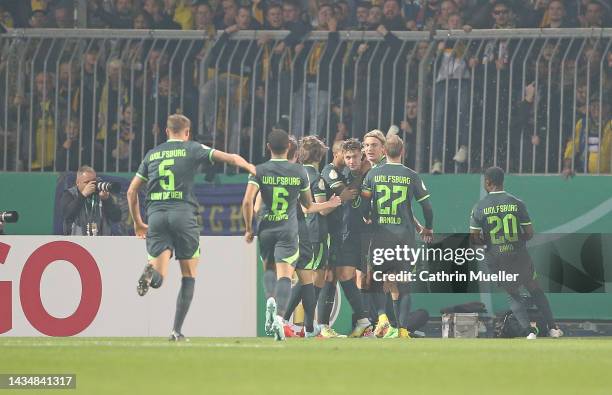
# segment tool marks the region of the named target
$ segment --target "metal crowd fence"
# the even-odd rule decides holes
[[[612,132],[609,103],[612,91],[612,29],[529,29],[419,32],[394,32],[384,37],[370,31],[312,32],[293,48],[281,45],[288,31],[241,31],[228,37],[198,31],[86,30],[25,29],[0,36],[0,168],[4,171],[68,171],[88,163],[100,171],[135,171],[147,150],[165,140],[165,123],[168,115],[180,111],[191,119],[194,138],[215,147],[240,154],[257,164],[266,158],[265,134],[274,127],[282,127],[298,137],[315,133],[329,142],[350,137],[360,137],[373,128],[400,134],[406,143],[406,163],[420,172],[477,172],[494,164],[514,173],[558,173],[567,167],[584,173],[609,173],[611,168]]]

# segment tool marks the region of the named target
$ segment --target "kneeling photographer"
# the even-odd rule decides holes
[[[64,191],[61,198],[61,207],[63,215],[64,235],[105,236],[111,235],[111,224],[121,221],[121,210],[109,192],[119,192],[121,186],[115,183],[102,182],[98,179],[95,170],[88,166],[81,166],[77,172],[76,185]]]

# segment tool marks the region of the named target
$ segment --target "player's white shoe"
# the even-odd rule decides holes
[[[320,332],[315,329],[315,330],[311,331],[313,332],[304,331],[304,338],[314,338],[318,337],[318,336]]]
[[[277,314],[277,307],[275,299],[273,297],[269,297],[266,303],[265,330],[266,335],[273,335],[273,328]]]
[[[539,330],[536,325],[532,323],[530,327],[529,328],[529,333],[526,338],[526,339],[531,340],[537,339],[537,335],[539,334]]]
[[[275,318],[274,322],[272,326],[272,330],[274,337],[276,341],[281,341],[285,340],[284,323],[284,322],[283,318],[279,316],[275,316]]]
[[[549,336],[552,338],[559,338],[563,336],[564,334],[562,330],[558,328],[553,328],[549,330]]]
[[[313,331],[311,332],[304,330],[304,338],[315,338],[319,336],[321,332],[321,328],[319,325],[315,324],[313,326]]]

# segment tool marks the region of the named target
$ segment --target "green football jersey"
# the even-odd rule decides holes
[[[309,180],[305,169],[301,164],[291,163],[284,159],[272,159],[256,167],[256,176],[250,176],[248,182],[258,186],[262,200],[262,205],[258,232],[269,229],[280,230],[285,230],[290,233],[296,233],[298,228],[298,209],[300,193],[304,191],[310,192]]]
[[[364,217],[367,214],[368,208],[360,194],[356,194],[358,195],[350,201],[344,202],[337,210],[341,209],[342,214],[341,233],[344,239],[353,238],[358,238],[369,231],[369,225],[365,224]],[[360,177],[360,174],[355,174],[345,167],[343,173],[348,186],[358,178]]]
[[[318,213],[306,214],[306,223],[307,223],[311,241],[314,242],[322,242],[327,240],[328,231],[327,224],[327,217]],[[322,196],[326,197],[325,184],[318,171],[313,165],[304,165],[308,175],[310,183],[310,187],[314,203],[316,196]]]
[[[348,184],[343,170],[337,167],[333,163],[329,163],[321,170],[321,179],[323,182],[317,185],[317,191],[324,191],[328,201],[334,193],[334,190],[340,186],[344,185],[346,187]],[[343,211],[341,207],[338,207],[327,216],[327,229],[330,234],[340,234],[342,230]],[[319,194],[323,192],[315,192]]]
[[[488,253],[499,254],[503,255],[517,252],[525,247],[525,242],[521,236],[523,232],[522,226],[530,225],[531,221],[525,205],[521,200],[514,196],[503,191],[498,191],[490,193],[478,202],[474,207],[471,214],[470,223],[470,229],[480,230],[486,243]]]
[[[171,139],[150,150],[140,165],[136,175],[147,182],[146,201],[147,213],[170,208],[175,208],[181,205],[194,208],[198,207],[197,201],[193,193],[194,177],[200,165],[213,165],[213,154],[215,150],[205,145],[192,141],[173,140]]]
[[[413,199],[420,202],[426,199],[430,196],[423,182],[415,171],[399,163],[391,163],[387,162],[371,169],[364,178],[362,189],[372,193],[372,221],[375,231],[382,230],[390,233],[402,239],[414,240],[415,234],[415,225],[413,217],[412,204]]]

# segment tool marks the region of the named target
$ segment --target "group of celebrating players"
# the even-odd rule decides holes
[[[190,140],[190,120],[180,114],[169,116],[166,131],[169,139],[147,153],[128,190],[128,201],[137,237],[146,238],[149,261],[138,281],[137,291],[142,297],[151,288],[160,288],[167,271],[168,263],[173,253],[180,263],[182,276],[171,341],[183,341],[182,326],[193,297],[196,269],[199,258],[199,227],[197,223],[197,203],[193,194],[194,177],[200,165],[222,162],[244,169],[250,174],[242,205],[248,244],[254,240],[256,224],[260,255],[266,267],[264,282],[267,296],[265,326],[266,333],[281,341],[292,332],[287,324],[300,301],[304,310],[304,337],[343,338],[329,324],[339,282],[353,311],[354,325],[349,337],[411,338],[410,284],[401,282],[374,281],[368,257],[373,248],[392,248],[398,245],[415,247],[417,233],[427,243],[433,239],[433,212],[425,185],[416,172],[403,165],[404,144],[397,135],[384,135],[379,129],[368,132],[361,142],[353,138],[333,143],[333,161],[318,170],[329,149],[317,136],[306,136],[298,142],[284,130],[274,129],[266,137],[271,159],[255,167],[238,155],[225,153]],[[523,202],[503,190],[503,170],[491,167],[485,174],[485,188],[490,194],[475,206],[470,225],[473,241],[488,245],[490,267],[512,268],[520,274],[520,283],[505,286],[520,324],[532,339],[536,331],[530,324],[517,287],[522,284],[528,289],[547,322],[550,335],[556,337],[563,335],[555,323],[546,297],[535,280],[533,267],[524,243],[534,234]],[[413,269],[409,262],[389,261],[374,269],[387,273]],[[137,191],[146,184],[147,225],[141,218]],[[413,200],[421,204],[424,225],[412,213]],[[500,204],[505,208],[505,217],[488,215]],[[298,280],[292,288],[294,274]],[[508,226],[497,227],[497,221]]]
[[[256,174],[250,176],[242,207],[248,243],[253,240],[253,215],[257,222],[260,254],[267,267],[275,269],[276,281],[265,280],[268,297],[266,308],[266,331],[280,341],[290,332],[287,323],[300,300],[304,309],[304,337],[340,337],[329,324],[338,281],[353,311],[354,327],[349,337],[375,336],[380,337],[409,337],[408,319],[410,310],[409,285],[404,283],[385,283],[371,279],[367,256],[370,249],[398,245],[414,245],[417,231],[426,241],[432,237],[433,213],[425,186],[416,173],[403,165],[404,144],[397,135],[386,137],[381,131],[373,130],[365,135],[362,143],[355,138],[337,142],[333,146],[333,160],[319,172],[319,164],[326,155],[327,146],[315,136],[306,136],[298,143],[283,130],[273,130],[268,136],[267,143],[272,159],[256,167]],[[411,203],[413,199],[421,204],[425,221],[424,227],[413,216]],[[394,303],[393,316],[395,325],[391,326],[387,311],[387,293],[391,294]],[[399,262],[388,262],[383,271],[402,270]],[[290,282],[295,271],[298,281],[292,289]],[[314,316],[318,305],[317,325]],[[374,308],[376,314],[370,313],[370,305]],[[270,269],[265,276],[274,275]]]

